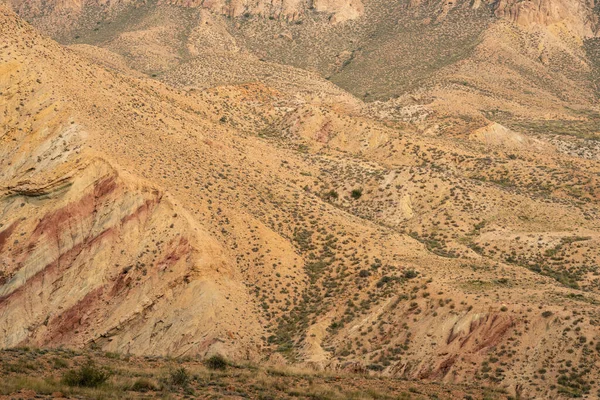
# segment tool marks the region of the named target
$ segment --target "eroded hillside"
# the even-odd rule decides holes
[[[598,67],[594,56],[597,26],[593,3],[552,0],[527,2],[383,2],[308,4],[284,2],[270,5],[176,3],[12,2],[19,13],[70,46],[64,47],[42,36],[6,8],[1,8],[0,101],[2,136],[0,171],[0,323],[2,346],[89,347],[124,353],[181,356],[220,353],[232,359],[291,364],[414,379],[502,387],[514,396],[550,398],[598,394],[600,297],[598,202],[599,112],[594,84]],[[335,8],[362,8],[348,21],[337,20]]]
[[[2,8],[0,81],[2,128],[0,243],[2,266],[0,281],[2,348],[25,345],[87,347],[126,353],[182,356],[221,353],[233,359],[297,364],[443,382],[470,382],[504,388],[514,395],[552,397],[598,392],[599,341],[598,200],[598,153],[589,137],[551,136],[504,126],[487,113],[470,120],[429,104],[365,104],[314,74],[267,63],[276,76],[260,75],[262,83],[210,87],[195,79],[195,68],[183,64],[161,83],[134,72],[114,52],[96,53],[84,48],[65,48],[41,36],[6,8]],[[591,102],[584,90],[572,101]],[[463,126],[454,134],[444,126]]]
[[[543,0],[526,2],[506,1],[370,1],[252,3],[234,2],[94,2],[18,2],[11,2],[14,9],[35,26],[93,61],[130,75],[141,73],[176,87],[204,89],[221,85],[234,85],[261,82],[280,91],[307,94],[319,92],[345,97],[339,87],[364,101],[372,102],[369,115],[394,121],[433,116],[419,121],[419,130],[444,135],[470,135],[472,131],[496,122],[519,133],[556,135],[561,147],[579,155],[588,152],[579,140],[597,136],[600,119],[597,109],[598,83],[597,52],[598,8],[590,1]],[[414,117],[411,112],[416,109],[425,111]]]

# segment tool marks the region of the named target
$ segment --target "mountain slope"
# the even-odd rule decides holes
[[[174,73],[165,84],[127,70],[107,52],[99,54],[103,67],[81,50],[66,48],[40,35],[6,8],[2,8],[0,81],[2,126],[0,244],[2,259],[0,318],[4,348],[22,345],[89,347],[134,354],[203,355],[220,351],[233,359],[298,364],[441,382],[470,382],[504,388],[514,395],[549,398],[598,392],[598,310],[599,295],[598,151],[586,144],[584,157],[575,154],[568,139],[522,133],[484,119],[474,121],[470,134],[442,135],[430,126],[450,118],[422,103],[396,109],[392,103],[366,105],[315,75],[284,68],[291,78],[241,85],[226,85],[204,89]]]
[[[107,158],[106,152],[95,150],[88,144],[94,134],[64,95],[63,74],[71,74],[78,83],[104,75],[103,84],[111,85],[111,75],[79,60],[70,52],[37,36],[33,30],[3,10],[2,36],[8,50],[2,56],[2,143],[2,256],[3,262],[1,296],[3,347],[24,343],[80,346],[98,343],[114,350],[162,354],[203,352],[228,340],[227,334],[261,331],[247,316],[254,312],[247,308],[248,296],[223,248],[159,187],[127,173]],[[236,347],[248,348],[249,344],[239,339]],[[30,304],[24,313],[23,304]]]
[[[308,69],[361,99],[384,102],[383,107],[427,106],[447,121],[452,120],[444,134],[469,133],[470,129],[483,127],[490,121],[509,125],[516,130],[534,130],[540,125],[549,133],[563,133],[562,126],[572,127],[586,137],[593,136],[598,122],[593,43],[598,32],[598,14],[594,4],[584,1],[543,0],[526,2],[506,1],[393,1],[369,0],[359,7],[357,2],[330,2],[332,8],[363,7],[351,20],[332,24],[330,11],[320,4],[289,3],[242,5],[234,2],[224,8],[218,3],[112,3],[80,2],[61,4],[46,0],[35,7],[15,0],[13,6],[36,26],[66,44],[88,44],[112,51],[120,63],[166,82],[201,88],[219,85],[265,82],[280,89],[293,90],[315,84],[316,78],[299,79]],[[324,82],[308,91],[330,90]],[[278,7],[300,10],[289,13],[272,10]],[[437,125],[437,115],[426,129]],[[243,10],[231,13],[228,7]]]

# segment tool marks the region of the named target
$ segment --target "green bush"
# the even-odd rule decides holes
[[[102,368],[98,367],[91,361],[76,370],[70,370],[66,372],[62,379],[65,384],[69,386],[88,387],[94,388],[104,384],[108,379],[110,375],[109,372]]]
[[[326,198],[331,199],[338,199],[339,196],[337,192],[338,191],[332,190],[326,194]]]
[[[354,199],[359,199],[362,195],[362,189],[353,189],[351,193],[351,197]]]
[[[404,278],[407,279],[413,279],[417,277],[418,276],[418,272],[412,269],[410,269],[404,272]]]
[[[169,383],[174,386],[187,386],[190,381],[190,376],[188,372],[184,367],[181,367],[177,369],[170,372],[169,379]]]
[[[205,361],[207,368],[214,370],[224,370],[227,368],[228,364],[227,360],[222,356],[217,354],[217,355],[212,356]]]

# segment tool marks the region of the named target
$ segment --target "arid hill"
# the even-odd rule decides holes
[[[0,8],[0,346],[89,348],[139,356],[205,357],[217,353],[237,362],[281,364],[453,385],[466,383],[520,398],[561,398],[599,394],[600,338],[599,114],[594,88],[596,15],[589,3],[531,19],[521,3],[401,3],[392,5],[365,1],[362,15],[338,24],[308,6],[297,23],[251,13],[231,19],[203,8],[160,4],[61,4],[79,10],[81,19],[62,26],[57,4],[44,2],[35,10],[12,4],[36,29],[4,5]],[[337,57],[350,41],[363,49]],[[62,45],[38,32],[37,28],[58,38]]]
[[[264,2],[144,2],[133,0],[114,2],[41,0],[36,2],[11,0],[13,8],[44,33],[89,55],[101,46],[104,59],[163,81],[188,87],[205,88],[220,85],[260,82],[288,91],[291,85],[282,86],[282,80],[291,81],[296,88],[309,86],[305,71],[319,75],[362,100],[381,102],[384,109],[418,106],[429,108],[448,121],[447,133],[469,134],[472,127],[481,128],[491,121],[533,131],[549,126],[555,131],[574,130],[585,136],[596,133],[599,123],[595,105],[599,78],[596,60],[599,25],[598,6],[587,0],[487,1],[483,0],[429,1],[404,0],[393,2],[379,0],[357,1],[352,0],[305,2],[300,1]],[[436,120],[425,128],[435,128]]]

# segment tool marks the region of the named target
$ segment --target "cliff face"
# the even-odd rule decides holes
[[[458,0],[447,2],[440,2],[434,6],[443,16],[455,7],[466,7],[478,9],[484,6],[491,7],[497,17],[509,20],[524,27],[538,26],[562,25],[573,32],[583,37],[595,36],[598,32],[598,15],[594,12],[595,0],[533,0],[529,1],[509,0],[473,0],[465,1]],[[365,6],[361,0],[262,0],[258,1],[236,0],[159,0],[159,5],[173,5],[192,8],[201,7],[223,15],[236,18],[246,15],[254,15],[291,21],[296,21],[312,10],[330,15],[330,21],[334,23],[357,19],[365,13]],[[86,8],[99,8],[109,13],[113,10],[128,5],[138,6],[146,3],[138,0],[36,0],[32,1],[14,0],[6,0],[23,16],[30,18],[45,16],[61,16],[78,17]],[[412,8],[434,4],[438,0],[411,0],[407,5]],[[74,21],[63,21],[58,24],[68,24]]]
[[[561,0],[535,0],[529,1],[507,0],[499,0],[494,5],[496,16],[507,19],[520,25],[525,27],[529,27],[538,25],[545,26],[562,26],[572,32],[582,37],[592,37],[598,34],[598,15],[594,12],[595,0],[579,0],[575,1]]]
[[[268,18],[295,21],[311,10],[315,10],[329,15],[332,23],[341,22],[358,18],[364,13],[364,7],[361,0],[262,0],[258,1],[236,0],[160,0],[157,5],[172,5],[193,8],[204,8],[219,14],[235,18],[247,15],[254,15]],[[89,8],[102,9],[106,14],[125,6],[138,6],[146,3],[138,0],[38,0],[32,1],[8,0],[19,14],[28,18],[34,18],[44,16],[48,16],[76,18]],[[74,21],[57,21],[68,25]]]
[[[452,8],[469,8],[477,10],[483,7],[489,7],[496,17],[515,23],[525,28],[538,27],[547,27],[555,25],[559,25],[581,37],[591,37],[598,34],[598,15],[595,8],[597,2],[593,0],[532,0],[528,1],[514,0],[460,0],[435,2],[438,0],[411,0],[408,4],[411,8],[434,5],[443,18]]]
[[[298,19],[311,9],[331,15],[331,22],[340,22],[355,19],[361,16],[364,11],[364,7],[361,0],[292,0],[258,1],[236,0],[229,1],[221,0],[165,0],[163,4],[169,4],[187,7],[203,7],[215,12],[232,17],[239,17],[246,14],[294,21]]]
[[[56,68],[74,77],[73,60],[61,47],[37,37],[33,30],[4,9],[0,9],[0,35],[4,47],[0,60],[0,109],[2,132],[0,139],[0,299],[0,347],[24,345],[80,347],[94,345],[120,352],[164,354],[201,354],[217,351],[251,357],[259,349],[247,341],[259,331],[252,321],[247,294],[223,248],[160,188],[125,172],[104,154],[89,149],[87,129],[56,85]],[[79,68],[93,75],[95,69],[79,64]]]
[[[4,266],[0,299],[2,347],[30,344],[39,346],[60,345],[81,347],[93,344],[119,352],[163,354],[205,353],[219,343],[216,339],[245,329],[227,323],[231,310],[225,296],[233,295],[232,300],[244,305],[241,286],[232,281],[231,267],[218,244],[207,235],[194,230],[184,214],[161,191],[124,177],[103,160],[93,159],[68,172],[69,176],[43,185],[25,181],[5,191],[1,202],[7,227],[3,231],[2,250]]]

